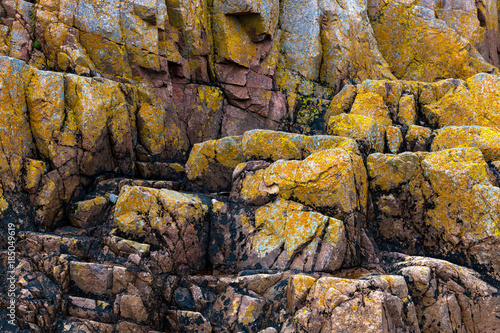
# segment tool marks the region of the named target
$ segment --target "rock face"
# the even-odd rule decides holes
[[[0,0],[0,331],[5,332],[394,332],[496,332],[500,326],[500,81],[499,1],[462,1],[311,0]]]
[[[346,234],[343,222],[316,212],[306,210],[306,207],[295,202],[278,199],[276,201],[263,206],[258,209],[215,201],[213,208],[213,215],[214,221],[213,228],[215,236],[211,241],[209,253],[215,269],[222,271],[238,271],[250,269],[269,269],[278,270],[295,269],[308,272],[315,271],[335,271],[340,267],[344,259],[346,251]]]
[[[374,226],[389,248],[393,242],[405,242],[408,253],[417,253],[422,250],[426,253],[436,253],[438,246],[440,255],[446,257],[456,256],[455,260],[467,266],[480,267],[481,271],[498,280],[497,260],[488,257],[498,252],[500,209],[499,205],[500,190],[489,182],[488,167],[480,151],[474,148],[457,148],[433,153],[404,153],[396,156],[392,155],[375,154],[368,157],[367,166],[371,181],[370,185],[374,204],[374,213],[377,217]]]
[[[494,67],[484,61],[480,54],[473,46],[482,43],[485,37],[485,32],[484,22],[480,22],[482,12],[476,8],[475,1],[467,0],[456,3],[443,3],[439,1],[388,1],[368,0],[369,6],[368,11],[380,51],[389,65],[396,78],[407,80],[417,80],[431,82],[437,79],[450,77],[466,79],[475,73],[485,71],[495,71]],[[494,18],[496,13],[490,13]]]

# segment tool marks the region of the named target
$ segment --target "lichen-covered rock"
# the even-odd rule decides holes
[[[224,98],[222,90],[220,88],[202,85],[185,85],[183,90],[178,93],[174,94],[174,100],[178,110],[180,121],[187,124],[187,134],[189,141],[193,144],[205,141],[217,139],[221,130],[221,124],[223,113],[223,106]]]
[[[455,7],[457,13],[467,13],[472,16],[472,21],[468,21],[466,16],[438,15],[445,13],[449,7],[433,1],[422,3],[418,1],[382,1],[370,0],[368,8],[368,12],[380,51],[389,65],[393,74],[399,79],[432,82],[447,77],[466,79],[480,72],[495,71],[494,67],[485,62],[473,45],[475,41],[473,36],[463,36],[462,33],[473,33],[480,29],[478,20],[474,16],[476,10],[473,1],[464,1]],[[447,20],[441,20],[444,16]]]
[[[137,187],[130,187],[126,186],[122,190],[116,204],[114,215],[114,224],[121,233],[133,239],[143,241],[159,248],[166,253],[172,262],[174,270],[179,272],[205,269],[209,225],[205,218],[209,210],[206,200],[202,197],[177,192],[164,189],[160,190],[151,188]]]
[[[455,126],[449,126],[437,131],[437,134],[432,143],[432,151],[447,150],[445,149],[464,147],[475,147],[480,149],[486,161],[491,161],[500,159],[500,133],[494,129],[476,126],[463,126],[459,127]]]
[[[476,148],[458,148],[432,153],[404,153],[396,156],[377,154],[369,156],[367,166],[370,179],[370,186],[376,217],[369,223],[379,234],[384,247],[393,249],[402,245],[407,252],[424,254],[436,251],[460,264],[476,267],[484,274],[496,279],[499,275],[499,267],[491,256],[498,252],[500,230],[497,222],[500,220],[498,204],[500,196],[498,188],[491,185],[488,176],[488,167],[480,151]]]
[[[76,227],[85,228],[92,227],[98,224],[100,220],[102,220],[104,214],[109,205],[109,202],[107,198],[100,196],[98,196],[92,199],[82,201],[75,203],[74,211],[70,214],[69,218],[72,225]]]
[[[379,50],[370,24],[366,14],[367,6],[367,1],[344,1],[340,3],[333,1],[324,1],[321,5],[322,9],[321,24],[321,43],[323,54],[320,77],[331,86],[337,87],[343,84],[352,82],[359,83],[371,79],[395,79],[389,67]]]
[[[330,103],[326,112],[324,118],[327,122],[332,116],[336,116],[343,113],[347,113],[351,108],[354,102],[357,95],[357,86],[353,85],[345,85],[339,93],[335,95]]]
[[[400,150],[403,143],[403,138],[401,130],[399,127],[391,126],[386,128],[386,142],[390,153],[395,154],[399,153]]]
[[[11,143],[7,137],[3,142],[2,175],[13,174],[2,182],[7,188],[14,189],[22,178],[30,183],[23,184],[24,191],[37,196],[35,207],[45,206],[44,201],[48,202],[56,211],[71,200],[77,188],[89,181],[84,177],[94,177],[104,172],[113,172],[129,175],[135,175],[135,162],[137,158],[156,159],[182,159],[189,144],[184,132],[178,125],[177,113],[156,97],[153,90],[145,86],[135,87],[107,80],[87,78],[80,76],[38,70],[17,60],[1,57],[3,71],[0,76],[4,80],[15,80],[15,85],[5,83],[3,104],[8,120],[9,132],[17,136],[17,143]],[[42,167],[33,167],[35,145],[41,163],[47,163],[55,169],[48,177]],[[53,225],[55,214],[38,212],[45,226]],[[136,156],[137,149],[144,155]],[[24,79],[15,79],[22,74]]]
[[[228,60],[247,68],[256,61],[255,57],[257,53],[257,46],[254,44],[244,28],[243,23],[239,20],[237,15],[227,15],[223,10],[228,8],[225,6],[223,1],[217,0],[214,3],[214,42],[216,51],[220,61],[223,60]],[[240,12],[246,13],[247,11],[244,10]]]
[[[405,139],[407,147],[406,146],[407,150],[412,151],[427,151],[431,141],[433,133],[431,129],[426,127],[414,125],[410,125],[406,133]]]
[[[421,257],[414,257],[398,254],[388,256],[387,261],[392,262],[390,271],[394,274],[403,275],[408,287],[408,293],[412,297],[421,331],[426,332],[440,331],[444,327],[453,330],[466,329],[464,330],[494,331],[500,322],[496,315],[500,309],[500,299],[498,295],[498,289],[481,280],[476,273],[469,269],[452,264],[443,260]]]
[[[28,116],[25,94],[25,82],[24,77],[26,77],[28,68],[23,62],[15,59],[4,57],[0,57],[0,115],[3,120],[0,126],[0,140],[2,148],[0,154],[0,179],[3,185],[12,189],[20,185],[22,166],[23,168],[23,159],[27,157],[33,157],[34,147]]]
[[[291,0],[287,0],[283,2],[281,9],[282,16],[280,20],[281,27],[284,31],[283,36],[282,51],[286,55],[287,67],[298,72],[306,78],[313,81],[319,78],[322,52],[320,33],[321,10],[317,1],[305,0],[295,1]]]
[[[245,208],[222,202],[214,202],[212,215],[215,220],[212,228],[215,232],[215,236],[211,239],[210,256],[216,269],[222,271],[239,271],[249,269],[269,269],[278,270],[295,269],[303,271],[335,271],[341,266],[346,252],[346,244],[345,229],[342,222],[316,212],[308,211],[306,207],[298,203],[281,199],[275,201],[257,209]]]
[[[416,124],[417,116],[415,96],[411,95],[406,95],[400,98],[399,105],[398,118],[399,122],[403,125],[410,126]]]
[[[208,141],[194,146],[186,165],[188,178],[196,187],[211,191],[230,190],[232,181],[233,170],[241,163],[253,160],[266,160],[275,161],[279,159],[289,160],[294,159],[302,159],[315,152],[332,148],[341,148],[354,154],[359,153],[356,143],[351,139],[329,136],[308,136],[264,130],[253,130],[247,132],[242,136],[229,137],[217,140]]]
[[[230,286],[227,286],[216,299],[211,310],[210,316],[213,322],[220,326],[227,328],[239,329],[248,332],[250,332],[252,328],[260,328],[264,320],[266,311],[269,307],[268,301],[264,298],[258,295],[248,295]]]
[[[231,179],[232,171],[237,165],[243,161],[241,145],[241,137],[227,137],[222,139],[209,141],[194,145],[189,157],[186,167],[188,179],[192,181],[198,182],[207,189],[214,191],[221,189],[226,189],[231,183]]]
[[[212,327],[210,323],[201,313],[197,312],[179,310],[177,311],[171,311],[167,317],[171,324],[170,324],[176,331],[184,333],[194,332],[201,333],[208,333],[212,332]]]
[[[390,116],[389,110],[386,105],[383,98],[379,94],[371,93],[366,93],[358,94],[353,104],[351,109],[350,114],[356,115],[360,115],[374,119],[379,125],[384,126],[392,126],[392,120]]]
[[[356,140],[362,151],[368,154],[374,152],[383,152],[385,147],[385,129],[383,125],[379,125],[375,119],[361,115],[349,114],[340,114],[329,119],[327,127],[327,133],[331,135],[351,138]]]
[[[45,162],[31,159],[27,158],[24,165],[25,178],[24,183],[24,190],[29,193],[36,193],[39,188],[39,185],[43,175],[47,172],[47,166]]]
[[[293,198],[307,205],[327,211],[337,206],[344,213],[351,213],[357,210],[364,211],[366,206],[366,192],[364,188],[366,181],[363,163],[359,156],[350,154],[342,149],[329,149],[312,154],[302,161],[277,161],[264,171],[263,180],[266,190],[287,199]],[[346,194],[346,187],[350,189]],[[340,195],[340,188],[344,189]],[[339,196],[334,196],[337,192]]]
[[[499,140],[499,80],[495,66],[500,66],[499,1],[334,0],[0,0],[0,200],[0,277],[3,281],[0,300],[0,332],[257,332],[261,333],[339,331],[418,332],[491,332],[500,327],[499,276],[500,165]],[[409,253],[449,259],[466,267],[426,257],[406,257]],[[9,308],[14,284],[15,309]],[[15,326],[9,319],[15,313]]]
[[[145,322],[148,318],[148,313],[146,308],[140,296],[132,295],[123,295],[120,300],[119,309],[120,307],[120,316],[127,319],[131,319],[138,323]]]
[[[339,148],[334,148],[320,151],[312,154],[303,160],[280,160],[256,172],[241,172],[246,170],[239,166],[238,171],[240,179],[236,181],[231,196],[247,203],[267,202],[270,197],[277,196],[287,200],[293,200],[314,208],[321,212],[344,221],[347,233],[348,249],[345,262],[348,266],[360,259],[357,247],[359,245],[367,202],[367,194],[366,171],[361,157]]]
[[[284,332],[292,332],[302,329],[309,331],[324,329],[331,331],[339,331],[364,332],[368,331],[381,332],[399,331],[404,332],[420,332],[414,304],[411,300],[404,278],[400,276],[386,275],[380,275],[359,280],[328,277],[319,278],[310,286],[306,297],[296,292],[287,298],[304,298],[297,310],[293,312],[293,316],[285,325]],[[302,288],[290,287],[301,281],[294,277],[289,283],[287,290],[289,292]]]
[[[455,126],[469,126],[473,125],[486,127],[490,127],[496,130],[500,130],[500,116],[498,112],[500,108],[500,80],[497,75],[479,74],[464,81],[459,81],[453,89],[449,89],[441,98],[423,108],[424,114],[430,124],[436,127]]]

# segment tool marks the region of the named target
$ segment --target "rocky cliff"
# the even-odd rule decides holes
[[[500,1],[487,0],[0,0],[0,331],[7,332],[491,332],[500,331]]]

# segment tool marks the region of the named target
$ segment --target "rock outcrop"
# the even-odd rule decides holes
[[[498,1],[274,0],[0,0],[0,332],[283,332],[496,332],[500,326],[500,40]]]

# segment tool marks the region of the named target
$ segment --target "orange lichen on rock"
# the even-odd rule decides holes
[[[424,113],[426,117],[432,125],[440,128],[447,126],[469,126],[473,125],[486,127],[490,127],[496,130],[500,130],[500,98],[500,79],[497,75],[479,74],[470,78],[466,81],[460,81],[456,87],[447,91],[443,97],[423,108]]]
[[[500,159],[500,132],[497,131],[491,128],[475,126],[449,126],[437,131],[437,135],[434,139],[432,145],[432,151],[438,151],[452,148],[469,147],[475,147],[480,149],[486,161],[491,161]]]
[[[257,231],[251,239],[252,250],[256,252],[259,257],[264,257],[270,252],[283,246],[283,251],[274,263],[273,268],[278,269],[293,268],[318,271],[333,271],[339,268],[344,258],[346,247],[344,226],[342,222],[315,212],[306,212],[301,204],[279,199],[275,203],[269,204],[258,209],[255,214],[255,227]],[[295,258],[298,254],[300,250],[301,255]]]

